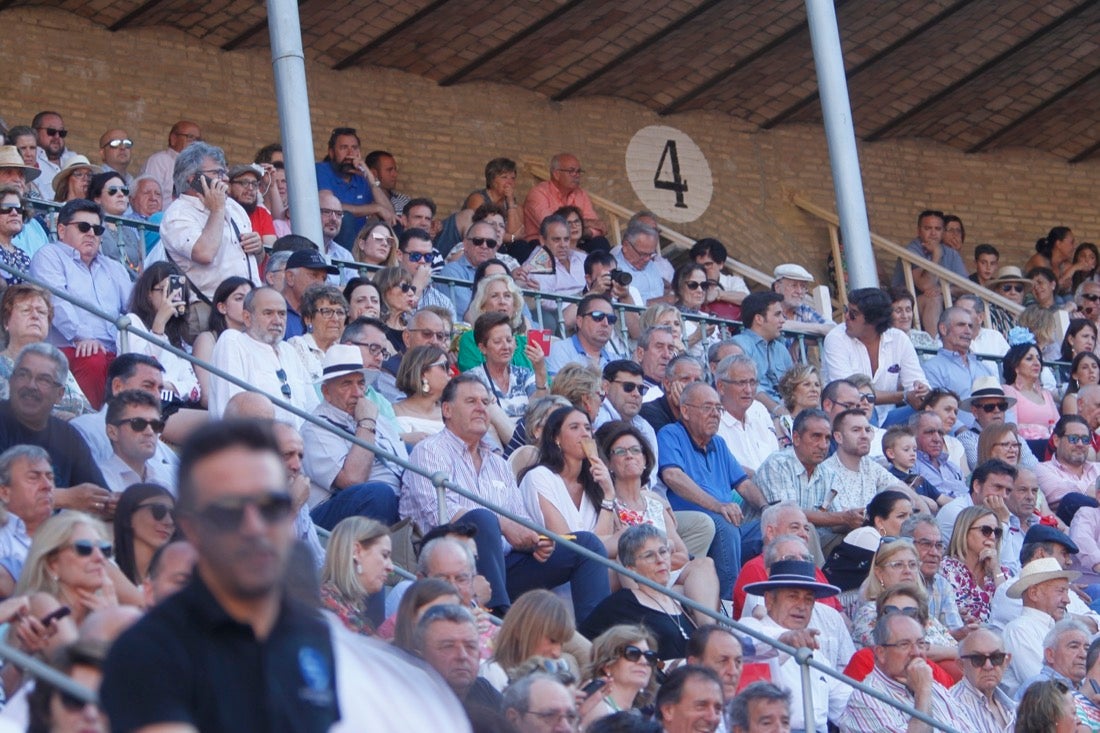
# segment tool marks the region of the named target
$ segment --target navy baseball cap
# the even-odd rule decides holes
[[[302,268],[316,270],[323,270],[330,274],[339,274],[339,269],[328,262],[321,253],[313,249],[303,249],[294,251],[288,259],[286,269]]]
[[[1069,536],[1057,529],[1043,524],[1035,524],[1028,529],[1024,538],[1024,544],[1037,543],[1047,543],[1051,542],[1059,544],[1065,547],[1069,553],[1076,554],[1080,551],[1078,547]]]

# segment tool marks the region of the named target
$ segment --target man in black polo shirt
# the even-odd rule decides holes
[[[54,495],[56,508],[78,509],[95,515],[108,517],[113,514],[114,503],[103,476],[81,434],[66,422],[51,415],[52,409],[63,396],[68,375],[68,362],[63,353],[47,343],[34,343],[27,346],[17,355],[9,382],[9,400],[0,401],[0,452],[19,444],[37,445],[49,453],[57,488]]]

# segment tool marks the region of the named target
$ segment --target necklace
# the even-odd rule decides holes
[[[665,614],[676,627],[683,639],[688,640],[690,636],[689,632],[684,628],[683,621],[686,616],[685,612],[674,614],[666,610],[661,600],[649,593],[643,586],[639,586],[639,590],[657,604],[660,611]],[[672,599],[673,611],[677,610],[677,602]],[[694,623],[689,620],[689,624],[694,628]]]

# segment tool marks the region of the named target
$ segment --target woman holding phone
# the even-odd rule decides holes
[[[468,371],[480,378],[489,390],[491,396],[510,418],[516,420],[524,415],[531,397],[548,395],[548,379],[544,354],[540,345],[532,340],[527,342],[524,352],[532,365],[531,369],[514,364],[513,359],[517,346],[517,339],[511,319],[507,314],[496,312],[487,312],[478,317],[473,329],[474,341],[486,361]]]

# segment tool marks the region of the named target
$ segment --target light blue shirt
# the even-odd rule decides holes
[[[662,297],[665,292],[665,282],[659,268],[650,263],[643,269],[636,269],[625,257],[621,246],[614,249],[612,253],[617,263],[617,267],[633,276],[631,285],[639,291],[644,301],[648,301],[652,299]]]
[[[547,373],[552,377],[568,363],[593,364],[593,358],[589,356],[580,343],[579,337],[575,334],[571,338],[557,341],[551,346],[550,353],[546,360]],[[599,352],[598,367],[601,371],[614,358],[605,347]]]
[[[732,338],[757,365],[758,391],[763,392],[777,402],[782,402],[778,389],[778,383],[782,377],[793,365],[793,361],[781,338],[768,342],[763,337],[748,328]]]
[[[477,269],[463,255],[459,259],[445,265],[438,274],[442,276],[472,282]],[[471,287],[465,287],[456,285],[453,289],[454,297],[454,308],[458,319],[463,319],[472,299],[473,293]],[[440,287],[446,292],[451,290],[450,284],[441,282]]]
[[[132,283],[125,266],[98,253],[89,265],[85,265],[76,249],[60,242],[51,242],[33,257],[30,272],[33,277],[51,284],[115,317],[124,312],[131,293]],[[115,352],[117,331],[115,325],[60,298],[53,301],[54,317],[49,336],[50,343],[58,347],[68,347],[83,339],[96,339],[110,352]]]
[[[961,400],[970,396],[974,381],[979,377],[998,376],[993,367],[968,353],[965,364],[960,353],[941,348],[936,355],[922,365],[929,385],[934,388],[942,388],[954,391]],[[969,412],[960,410],[958,416],[958,422],[969,428],[974,426],[974,416]]]
[[[12,244],[32,258],[41,249],[49,242],[49,237],[43,225],[37,219],[30,219],[25,225],[21,232],[12,239]]]

